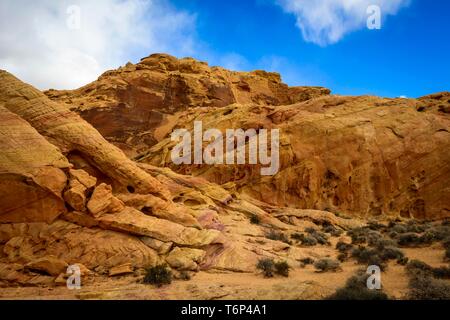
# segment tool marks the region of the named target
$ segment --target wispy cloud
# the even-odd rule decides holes
[[[186,12],[180,11],[173,7],[166,0],[101,0],[97,1],[83,0],[60,1],[48,0],[33,1],[19,0],[1,0],[0,5],[0,68],[8,70],[24,80],[42,89],[51,88],[75,88],[94,80],[105,70],[118,67],[134,57],[142,57],[154,52],[168,52],[175,55],[190,55],[194,52],[195,41],[192,36],[195,32],[195,16]],[[67,9],[74,4],[80,9],[80,28],[72,28],[67,23],[74,12]]]
[[[408,5],[411,0],[277,0],[278,4],[287,12],[295,15],[296,19],[296,25],[300,28],[303,37],[305,41],[314,43],[323,46],[336,43],[344,37],[347,33],[366,27],[366,22],[368,17],[367,8],[372,5],[378,5],[381,9],[382,18],[388,15],[394,15],[402,8]]]

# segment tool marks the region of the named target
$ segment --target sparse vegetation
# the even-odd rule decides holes
[[[342,230],[337,228],[334,226],[330,224],[327,224],[322,227],[322,231],[325,233],[329,233],[331,236],[335,237],[339,237],[343,232]]]
[[[371,290],[367,288],[367,280],[369,276],[363,271],[359,271],[358,273],[347,280],[345,287],[339,289],[332,295],[326,299],[333,300],[388,300],[388,296],[380,290]]]
[[[146,270],[146,274],[144,278],[143,282],[147,284],[152,284],[157,286],[160,287],[165,284],[170,284],[172,280],[172,274],[171,270],[166,266],[168,265],[162,264],[164,265],[159,265],[152,267],[151,267]]]
[[[301,265],[299,266],[304,267],[307,265],[310,265],[314,263],[314,259],[313,259],[309,257],[305,258],[304,258],[300,260]]]
[[[289,270],[290,268],[287,262],[285,261],[279,261],[281,262],[276,262],[274,266],[275,266],[275,273],[282,276],[287,277],[289,276]]]
[[[314,263],[314,267],[320,272],[326,272],[330,271],[335,272],[341,269],[339,261],[328,258],[324,258],[319,260]]]
[[[317,243],[324,245],[328,245],[330,244],[328,241],[328,236],[323,232],[317,230],[313,228],[306,228],[305,231],[307,233],[312,237],[316,239]]]
[[[410,299],[417,300],[450,300],[450,285],[445,282],[446,281],[436,279],[436,275],[441,276],[442,269],[438,268],[434,268],[421,261],[416,260],[412,260],[406,267],[410,279],[409,283],[410,291],[408,295]],[[440,270],[436,272],[436,269]]]
[[[260,219],[257,215],[253,214],[250,217],[250,223],[253,224],[259,225],[260,223]]]
[[[259,260],[257,265],[257,269],[261,270],[264,276],[264,277],[268,278],[273,277],[274,271],[274,263],[273,259],[265,258]]]
[[[257,269],[261,270],[264,276],[264,277],[269,278],[274,276],[274,274],[277,274],[286,277],[290,276],[289,275],[289,271],[290,267],[286,261],[284,261],[274,262],[274,260],[269,258],[264,258],[259,260],[257,265]]]
[[[336,249],[341,253],[345,253],[350,251],[353,247],[353,245],[351,244],[346,243],[342,241],[339,241],[336,245]]]
[[[310,235],[300,234],[300,239],[301,245],[308,246],[314,246],[318,244],[316,238]]]
[[[293,243],[287,238],[287,237],[284,233],[275,231],[276,230],[271,230],[266,234],[266,238],[277,241],[281,241],[290,245]]]

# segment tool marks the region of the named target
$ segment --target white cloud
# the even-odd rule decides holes
[[[300,28],[303,37],[305,41],[312,42],[321,46],[335,43],[342,39],[348,33],[366,27],[367,17],[368,19],[367,8],[371,5],[376,5],[380,7],[382,18],[384,18],[388,15],[394,15],[403,7],[409,5],[409,0],[277,0],[278,4],[287,12],[296,15],[296,25]]]
[[[166,52],[176,55],[191,55],[194,51],[195,16],[175,9],[166,0],[101,0],[97,1],[85,0],[64,0],[60,1],[50,0],[31,1],[21,0],[1,0],[0,5],[0,68],[8,70],[23,80],[32,84],[41,89],[52,88],[76,88],[96,79],[104,71],[124,64],[133,57],[139,58],[154,52]],[[66,10],[73,4],[81,9],[80,29],[69,29],[67,22],[71,15]]]

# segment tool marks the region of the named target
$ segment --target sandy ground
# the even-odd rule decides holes
[[[134,276],[126,276],[115,278],[96,278],[94,283],[84,284],[80,290],[70,290],[63,286],[50,288],[38,287],[0,288],[0,298],[5,299],[322,299],[344,285],[347,279],[363,266],[352,261],[342,263],[342,271],[319,273],[310,265],[303,268],[296,266],[292,268],[288,278],[283,277],[265,278],[261,274],[239,273],[221,273],[199,272],[189,281],[175,280],[172,284],[157,288],[153,286],[139,283],[142,277]],[[386,271],[382,273],[382,285],[384,290],[391,298],[402,299],[408,291],[408,280],[404,266],[391,262]],[[411,259],[419,259],[435,267],[445,265],[442,259],[444,250],[438,246],[425,248],[403,248],[404,253]]]

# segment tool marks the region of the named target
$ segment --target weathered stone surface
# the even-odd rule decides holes
[[[9,254],[9,261],[13,262],[22,261],[29,262],[35,259],[52,255],[70,264],[81,263],[91,270],[107,273],[110,268],[133,261],[133,266],[142,268],[155,265],[160,263],[160,259],[155,251],[144,244],[137,238],[130,235],[97,228],[86,228],[61,220],[57,220],[50,225],[43,223],[12,224],[8,225],[0,224],[0,233],[6,243],[4,247],[5,254]]]
[[[117,266],[114,267],[109,270],[109,276],[116,276],[133,273],[134,271],[133,267],[131,263],[127,263],[125,264],[124,264]]]
[[[164,242],[172,242],[179,245],[186,246],[201,247],[213,243],[221,242],[220,232],[213,230],[200,230],[189,227],[185,227],[179,224],[166,220],[160,219],[146,215],[139,211],[127,206],[123,211],[109,215],[103,215],[97,218],[102,228],[120,231],[142,236],[148,236]]]
[[[52,276],[57,276],[66,270],[68,266],[66,262],[53,256],[48,256],[34,260],[24,266],[27,270],[39,272],[43,272]]]
[[[164,54],[154,54],[144,58],[137,64],[129,64],[116,70],[107,71],[96,81],[77,90],[69,91],[50,90],[45,92],[50,99],[60,102],[66,103],[86,120],[99,130],[102,135],[121,148],[130,156],[134,156],[157,142],[172,130],[178,116],[176,112],[191,107],[209,108],[222,107],[235,103],[256,103],[268,105],[280,105],[293,103],[321,95],[326,95],[330,93],[328,89],[313,87],[296,87],[290,88],[282,82],[279,74],[260,70],[249,72],[236,72],[217,67],[209,67],[206,63],[187,58],[180,59]]]
[[[149,194],[145,195],[137,194],[120,194],[116,196],[127,205],[143,212],[146,214],[181,224],[185,226],[192,227],[201,228],[200,224],[193,215],[190,209],[186,207],[170,201],[164,201],[159,198]]]
[[[137,167],[122,151],[106,141],[99,132],[75,113],[70,111],[68,107],[50,100],[43,93],[29,85],[22,82],[6,71],[0,70],[0,103],[11,112],[19,116],[33,126],[36,130],[64,152],[80,153],[92,163],[105,175],[112,178],[126,188],[143,193],[153,193],[166,198],[170,197],[167,190],[155,179]]]
[[[123,203],[112,194],[112,188],[108,185],[103,183],[96,187],[87,205],[90,214],[91,214],[95,217],[99,216],[106,213],[113,213],[118,212],[124,209]]]
[[[66,210],[64,204],[61,193],[65,186],[67,178],[61,169],[68,168],[69,164],[66,158],[61,154],[57,148],[49,143],[33,128],[26,122],[0,105],[0,185],[0,223],[13,222],[38,221],[51,222]]]
[[[69,172],[70,177],[72,180],[76,180],[82,184],[87,190],[89,190],[95,187],[97,180],[96,178],[91,176],[85,171],[81,169],[70,169]]]
[[[171,242],[165,242],[149,237],[144,236],[139,239],[145,244],[151,248],[155,250],[160,254],[163,255],[167,253],[172,249],[173,243]]]
[[[171,267],[182,270],[191,270],[193,271],[198,270],[198,266],[203,260],[206,254],[204,250],[188,248],[183,248],[175,247],[169,254],[166,258],[166,261]]]
[[[86,209],[86,194],[87,188],[77,180],[71,180],[70,183],[70,188],[64,192],[64,200],[75,210],[81,211],[85,211]]]
[[[182,174],[191,174],[221,185],[237,181],[236,188],[240,195],[246,195],[273,205],[341,212],[361,216],[372,217],[389,215],[422,219],[447,217],[450,213],[450,188],[449,162],[450,154],[450,117],[438,110],[440,105],[446,105],[446,94],[439,94],[438,98],[404,99],[391,99],[366,96],[354,97],[324,96],[288,106],[235,105],[231,114],[220,116],[231,106],[202,112],[203,129],[216,128],[224,132],[228,128],[278,128],[280,132],[280,168],[277,174],[270,176],[261,176],[259,165],[173,165],[170,156],[170,151],[176,142],[164,139],[150,149],[148,153],[139,157],[139,161],[158,166],[165,166]],[[176,126],[192,130],[194,118],[180,116]],[[418,107],[427,104],[425,111],[419,112]]]

